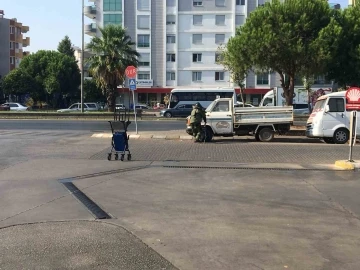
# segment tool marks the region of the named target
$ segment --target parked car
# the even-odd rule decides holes
[[[56,111],[58,112],[72,112],[81,111],[81,103],[74,103],[76,104],[72,104],[69,108],[65,109],[62,109]],[[84,111],[98,111],[100,109],[97,103],[84,103]]]
[[[116,110],[126,110],[127,109],[124,104],[116,104],[115,106]]]
[[[293,104],[293,109],[294,107],[293,114],[296,115],[309,115],[309,111],[308,104]]]
[[[192,105],[190,104],[179,104],[174,107],[175,108],[171,108],[165,109],[160,111],[160,116],[163,117],[169,118],[174,117],[186,117],[190,114],[191,114],[192,109]]]
[[[144,104],[136,104],[135,107],[137,109],[143,109],[141,110],[147,109],[151,109],[148,105]]]
[[[10,106],[5,104],[1,104],[3,105],[0,105],[0,111],[10,111]]]
[[[23,104],[18,103],[14,103],[8,102],[9,103],[4,103],[3,106],[9,106],[11,111],[24,111],[29,110],[29,107],[28,107]]]
[[[159,106],[155,105],[153,108],[154,110],[158,110],[161,109],[159,110],[164,109],[166,108],[165,104],[161,104]]]

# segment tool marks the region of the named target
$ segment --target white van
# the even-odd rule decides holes
[[[326,143],[345,144],[349,139],[350,111],[346,111],[346,100],[345,96],[346,92],[336,92],[319,97],[307,122],[306,129],[306,136],[310,138],[322,138]],[[360,118],[358,115],[357,124],[357,136],[359,139],[360,133]]]

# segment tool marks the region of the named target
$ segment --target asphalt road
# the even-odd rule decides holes
[[[111,131],[110,130],[110,126],[108,122],[104,120],[89,121],[71,120],[0,120],[0,130],[52,130],[75,131],[107,132]],[[138,131],[158,131],[181,130],[185,130],[185,118],[184,121],[138,121]],[[135,122],[131,122],[133,123],[129,127],[129,131],[135,131]]]

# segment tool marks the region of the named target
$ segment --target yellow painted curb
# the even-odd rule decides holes
[[[352,162],[350,162],[346,160],[339,160],[335,162],[335,166],[339,167],[345,170],[355,170],[355,164]]]

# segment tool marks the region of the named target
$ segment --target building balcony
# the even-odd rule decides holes
[[[30,55],[30,52],[28,51],[23,51],[23,57]]]
[[[23,33],[27,33],[29,30],[29,26],[22,26],[21,29],[22,34]]]
[[[26,38],[22,40],[22,47],[26,47],[30,45],[30,37],[26,37]]]
[[[91,19],[95,19],[96,17],[96,6],[92,5],[94,6],[88,6],[84,7],[84,15]]]
[[[87,34],[91,36],[95,36],[96,34],[97,28],[96,23],[90,23],[92,24],[88,24],[84,26],[84,30],[85,34]]]

